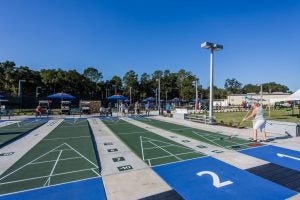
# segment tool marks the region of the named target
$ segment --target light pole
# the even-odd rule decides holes
[[[165,104],[167,104],[167,97],[168,91],[165,91],[166,95],[166,100]]]
[[[158,95],[157,92],[158,94],[158,89],[156,87],[155,92],[155,99],[156,103],[155,104],[157,108],[157,99]]]
[[[195,111],[197,111],[198,107],[197,109],[198,105],[198,88],[197,87],[198,83],[198,79],[196,77],[195,84],[195,90],[196,88],[195,95]]]
[[[116,96],[117,94],[117,85],[112,85],[113,88],[114,86],[115,94]]]
[[[260,87],[261,85],[261,103],[262,105],[263,97],[263,88],[262,87],[263,85],[261,83]]]
[[[22,83],[27,81],[23,80],[19,80],[18,85],[18,97],[20,97],[22,93],[21,92],[21,88],[22,90],[21,85]]]
[[[160,78],[156,79],[157,82],[158,80],[158,102],[159,110],[159,114],[161,114],[161,107],[160,94]]]
[[[128,88],[130,89],[130,104],[131,106],[132,98],[131,99],[132,92],[132,87]]]
[[[106,100],[108,97],[108,90],[110,90],[106,88],[105,91],[106,89]]]
[[[263,98],[263,86],[262,88],[263,84],[257,84],[257,86],[260,86],[260,104],[262,104]]]
[[[42,88],[39,86],[37,86],[36,89],[36,98],[38,98],[39,94],[38,90]]]
[[[213,64],[214,66],[213,59],[213,55],[214,51],[218,51],[223,49],[223,45],[207,42],[205,42],[201,44],[201,48],[210,49],[210,92],[209,109],[209,123],[214,123],[213,120],[213,87],[214,77],[214,73]]]

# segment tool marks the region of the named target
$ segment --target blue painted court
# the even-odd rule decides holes
[[[294,191],[252,174],[246,171],[241,170],[230,165],[217,160],[211,157],[205,157],[192,160],[159,166],[153,168],[161,177],[185,199],[195,200],[196,199],[264,199],[285,199],[298,194]]]
[[[14,194],[4,195],[0,196],[0,200],[24,200],[41,199],[46,200],[69,199],[80,199],[99,200],[106,199],[105,191],[103,185],[102,180],[99,176],[98,178],[94,178],[73,182],[47,187],[20,192],[12,193]]]
[[[300,171],[300,151],[296,151],[271,145],[267,145],[269,146],[265,146],[244,150],[241,151],[241,152],[248,155],[265,160],[269,162],[273,163],[289,168]]]

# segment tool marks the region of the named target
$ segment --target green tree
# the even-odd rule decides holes
[[[131,87],[131,92],[132,100],[133,98],[134,100],[138,93],[138,75],[132,70],[131,70],[127,72],[126,73],[123,78],[123,87],[124,91],[123,94],[128,97],[130,96],[130,89]]]
[[[237,94],[235,93],[240,93],[242,88],[242,83],[241,83],[234,78],[230,79],[226,79],[224,86],[226,90],[230,93]]]
[[[111,92],[109,93],[114,94],[118,94],[118,92],[122,92],[122,79],[118,76],[115,75],[115,77],[114,75],[110,81],[111,89],[110,87]]]
[[[103,77],[102,72],[99,72],[96,68],[90,67],[89,67],[85,69],[83,73],[83,75],[87,78],[91,80],[89,81],[96,83],[102,79]]]
[[[143,73],[141,76],[140,80],[139,89],[140,99],[144,99],[153,95],[152,93],[151,84],[150,75],[146,73]]]

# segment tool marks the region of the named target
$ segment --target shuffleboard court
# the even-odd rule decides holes
[[[160,165],[168,163],[181,161],[201,157],[205,155],[190,148],[184,146],[151,132],[131,124],[118,118],[112,118],[102,119],[105,125],[116,135],[130,148],[143,160],[150,166]],[[113,149],[110,151],[118,151],[118,149]]]
[[[26,154],[0,177],[0,194],[4,194],[39,188],[39,189],[54,185],[100,177],[98,164],[88,123],[86,119],[80,119],[76,120],[65,120],[46,137]]]
[[[216,132],[212,132],[195,128],[193,128],[182,125],[172,123],[145,117],[133,117],[134,119],[149,125],[169,131],[178,134],[207,143],[224,148],[235,150],[241,150],[249,148],[255,146],[260,146],[263,144],[250,142],[244,139],[238,138],[237,135],[229,135],[231,136],[221,134],[221,133]]]
[[[3,127],[0,128],[0,148],[21,137],[42,125],[48,121],[45,119],[29,119],[19,122]]]
[[[240,169],[234,167],[211,157],[202,158],[160,166],[153,167],[154,170],[174,189],[186,200],[205,199],[221,199],[219,200],[228,199],[253,199],[258,200],[271,199],[275,200],[282,199],[286,199],[297,194],[297,192],[262,178]]]
[[[241,151],[242,153],[255,157],[262,159],[275,164],[299,171],[300,171],[300,151],[297,151],[284,148],[271,145],[267,145],[262,147],[251,149],[249,149]]]

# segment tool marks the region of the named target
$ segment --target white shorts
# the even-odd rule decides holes
[[[265,131],[266,124],[266,120],[255,120],[257,121],[253,121],[253,129],[260,129],[260,131]]]

